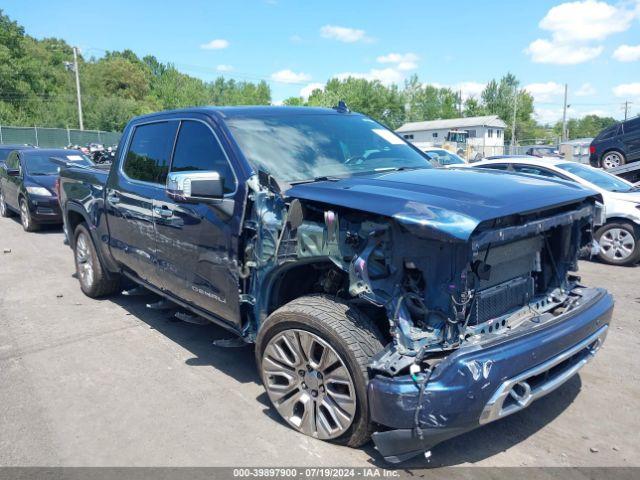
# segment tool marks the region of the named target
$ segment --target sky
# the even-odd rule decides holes
[[[274,104],[290,96],[304,96],[333,77],[357,76],[402,85],[405,78],[416,73],[422,82],[462,90],[463,97],[478,96],[486,82],[511,71],[534,97],[536,117],[541,123],[553,123],[562,117],[564,83],[568,84],[569,117],[579,117],[591,113],[623,118],[623,103],[629,100],[629,115],[640,114],[640,0],[605,1],[497,0],[416,1],[310,0],[186,0],[176,1],[150,0],[56,0],[3,0],[1,8],[36,38],[59,37],[80,48],[85,57],[100,57],[108,50],[130,49],[140,56],[151,54],[187,73],[209,81],[218,76],[253,81],[265,80],[271,85]]]

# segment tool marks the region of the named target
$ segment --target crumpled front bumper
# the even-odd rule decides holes
[[[376,447],[388,462],[398,463],[429,450],[438,443],[518,411],[561,385],[578,372],[595,354],[605,339],[613,308],[613,297],[602,289],[585,289],[591,292],[590,298],[572,310],[538,327],[534,326],[523,332],[497,336],[494,342],[459,348],[436,367],[425,388],[422,407],[419,414],[420,432],[415,427],[415,414],[420,390],[410,376],[389,377],[378,375],[371,380],[367,388],[372,420],[388,429],[374,433],[373,438]]]

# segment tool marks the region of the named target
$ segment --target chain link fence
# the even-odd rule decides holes
[[[110,132],[94,130],[84,130],[37,127],[24,127],[6,126],[0,125],[0,144],[28,144],[44,148],[61,148],[70,145],[78,145],[82,146],[92,143],[98,143],[107,146],[118,144],[121,134],[118,132]]]

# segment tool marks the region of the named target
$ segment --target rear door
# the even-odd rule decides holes
[[[161,288],[161,281],[158,275],[154,218],[154,201],[163,198],[165,193],[164,185],[178,125],[178,121],[157,121],[152,123],[138,124],[131,128],[127,142],[119,160],[118,171],[109,176],[106,194],[106,207],[110,237],[110,247],[113,257],[124,266],[139,277],[157,287]]]
[[[5,203],[15,209],[19,208],[17,198],[20,184],[22,180],[23,170],[22,168],[18,151],[13,151],[7,158],[5,164],[5,173],[3,176],[1,187],[3,191],[5,199]],[[16,176],[12,176],[8,174],[8,170],[19,170],[19,174]]]
[[[625,155],[628,161],[631,161],[640,159],[640,118],[636,118],[623,123],[623,130],[622,141],[625,151]]]
[[[239,323],[238,267],[237,262],[238,221],[234,214],[238,193],[238,181],[214,125],[208,118],[184,118],[180,125],[170,170],[176,172],[214,171],[219,173],[224,180],[225,198],[207,203],[178,203],[165,196],[154,203],[156,214],[157,252],[163,287],[189,303],[233,323]]]

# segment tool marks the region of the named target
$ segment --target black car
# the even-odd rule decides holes
[[[0,216],[5,217],[11,216],[14,212],[19,213],[24,230],[29,231],[36,231],[42,223],[63,223],[55,189],[55,184],[58,179],[59,165],[52,161],[52,157],[57,157],[68,163],[87,166],[94,165],[87,156],[79,151],[59,149],[26,149],[14,150],[8,154],[4,164],[0,164]]]
[[[2,144],[0,147],[0,166],[3,164],[10,153],[15,150],[31,149],[36,147],[30,145],[20,144]]]
[[[622,122],[602,130],[594,140],[590,143],[590,164],[595,167],[607,169],[614,168],[632,162],[640,160],[640,116],[632,119]]]
[[[526,155],[538,157],[545,157],[562,158],[563,156],[556,147],[548,146],[535,146],[527,149],[526,151]]]

